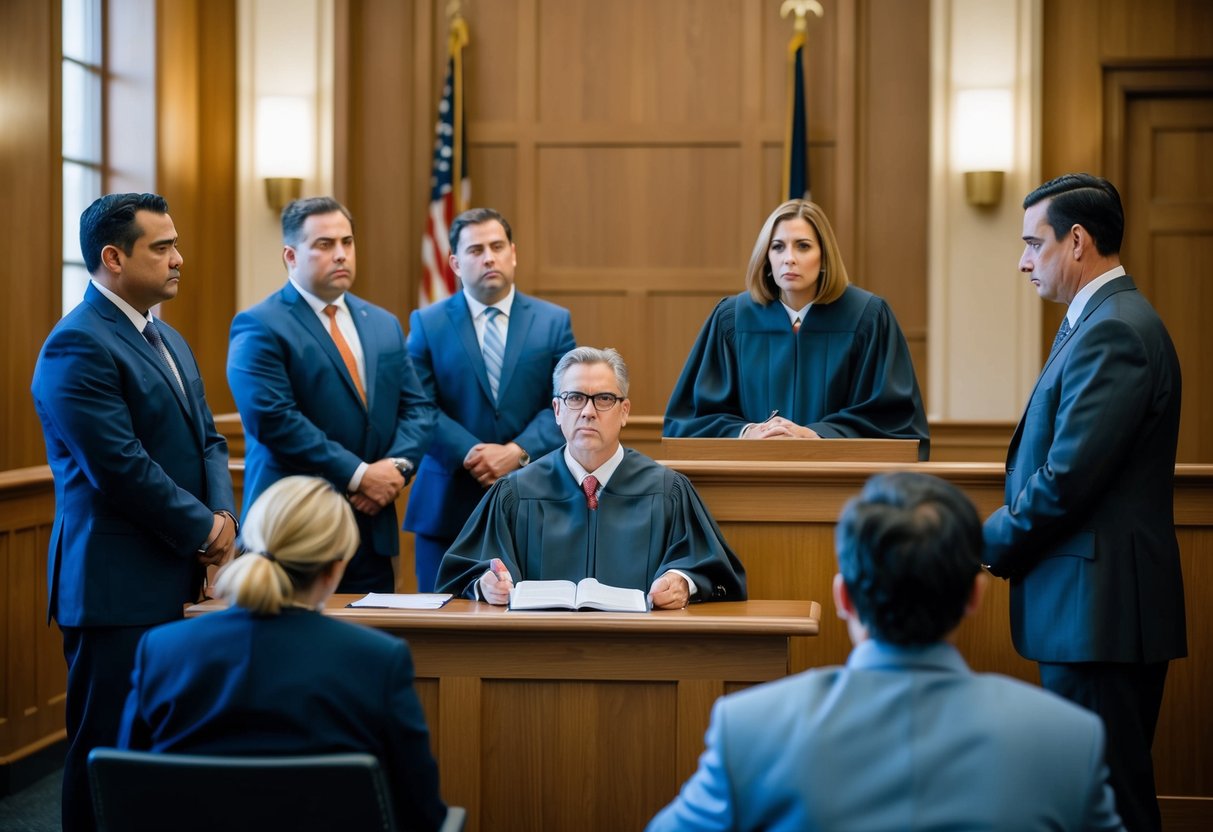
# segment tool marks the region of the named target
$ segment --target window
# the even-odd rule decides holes
[[[103,0],[62,0],[62,140],[63,234],[62,313],[68,312],[82,300],[89,278],[82,259],[78,236],[80,215],[88,205],[102,194],[107,176],[103,123],[104,103],[105,58],[103,46]]]

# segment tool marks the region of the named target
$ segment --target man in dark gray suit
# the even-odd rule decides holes
[[[1066,316],[1009,447],[1004,505],[984,524],[985,560],[993,574],[1011,579],[1011,630],[1018,653],[1039,663],[1043,686],[1101,715],[1107,730],[1107,756],[1118,806],[1128,828],[1138,831],[1161,828],[1150,754],[1169,660],[1187,655],[1181,570],[1173,520],[1173,484],[1180,411],[1181,379],[1177,355],[1162,321],[1119,262],[1124,223],[1120,196],[1111,182],[1086,174],[1067,174],[1044,184],[1026,197],[1023,238],[1027,244],[1019,265],[1044,299],[1069,305]]]

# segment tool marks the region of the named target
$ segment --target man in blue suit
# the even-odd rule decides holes
[[[411,315],[408,346],[423,387],[440,409],[433,444],[420,465],[417,488],[411,493],[404,528],[415,533],[417,586],[423,591],[433,591],[438,565],[486,491],[498,479],[564,444],[563,436],[549,409],[551,376],[559,359],[575,346],[568,310],[515,291],[516,252],[509,223],[496,210],[480,208],[462,212],[450,227],[451,266],[460,279],[464,291]]]
[[[353,219],[345,207],[330,197],[295,200],[281,214],[288,284],[258,305],[236,316],[231,327],[227,375],[247,436],[244,505],[246,510],[270,484],[292,474],[318,475],[349,496],[357,517],[362,542],[339,587],[338,592],[393,592],[395,583],[391,560],[399,553],[399,531],[394,503],[429,443],[436,411],[421,388],[406,349],[403,332],[396,316],[350,293],[356,270]]]
[[[984,526],[985,560],[993,573],[1011,580],[1011,632],[1018,653],[1039,663],[1042,685],[1102,716],[1108,735],[1108,762],[1120,812],[1134,832],[1161,829],[1151,754],[1169,660],[1187,654],[1183,587],[1173,508],[1173,486],[1181,403],[1181,376],[1177,355],[1164,324],[1119,263],[1125,218],[1118,192],[1109,181],[1087,174],[1066,174],[1041,186],[1026,197],[1023,235],[1026,245],[1019,266],[1043,298],[1068,305],[1066,316],[1010,444],[1006,470],[1005,505],[988,518]]]
[[[1008,831],[1121,829],[1103,758],[1104,732],[1097,716],[1042,690],[1002,676],[972,673],[950,640],[962,619],[977,610],[986,581],[980,570],[982,527],[973,505],[952,485],[928,475],[906,472],[874,476],[844,509],[835,536],[840,573],[834,579],[834,601],[855,645],[845,667],[817,669],[722,698],[715,706],[699,768],[675,800],[652,821],[649,830],[1004,830]]]
[[[63,828],[69,831],[95,829],[86,769],[87,754],[95,746],[114,745],[138,640],[153,625],[181,618],[184,605],[197,600],[205,566],[228,559],[237,529],[226,442],[215,428],[195,358],[183,338],[149,310],[177,295],[183,260],[176,247],[177,234],[164,199],[156,194],[111,194],[94,201],[80,217],[82,255],[92,278],[82,302],[59,322],[42,345],[31,387],[55,481],[56,512],[48,554],[48,613],[62,630],[68,672],[66,715],[68,745],[63,778]]]

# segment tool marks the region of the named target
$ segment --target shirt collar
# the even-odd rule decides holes
[[[90,278],[92,285],[124,313],[141,334],[149,321],[153,319],[150,309],[146,317],[114,292],[102,285],[94,279]]]
[[[308,304],[311,309],[319,315],[325,314],[324,309],[330,304],[335,306],[349,314],[349,312],[344,293],[332,301],[325,301],[304,289],[301,285],[292,278],[288,277],[288,281],[295,288]]]
[[[599,483],[599,489],[604,488],[611,477],[622,461],[625,453],[621,442],[610,458],[594,471],[588,471],[572,456],[567,443],[564,449],[564,459],[566,464],[579,486],[585,478],[591,474],[595,476]]]
[[[794,324],[798,318],[803,325],[808,312],[813,302],[811,301],[802,308],[798,310],[790,307],[780,299],[780,304],[788,316],[790,324]]]
[[[512,285],[507,295],[499,301],[491,305],[500,310],[503,315],[508,319],[510,315],[515,297],[515,289]],[[488,305],[481,303],[464,290],[464,296],[469,308],[469,312],[473,320],[477,319],[486,309]]]
[[[869,638],[856,646],[848,657],[847,667],[853,669],[928,670],[959,672],[969,672],[969,668],[958,650],[951,644],[944,642],[912,647],[901,646]]]
[[[1126,269],[1122,266],[1117,266],[1092,280],[1080,289],[1069,305],[1066,316],[1072,329],[1076,325],[1087,303],[1100,288],[1115,278],[1126,275]]]

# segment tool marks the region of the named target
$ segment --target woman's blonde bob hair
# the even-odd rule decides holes
[[[215,585],[216,594],[235,604],[260,614],[276,614],[300,591],[310,588],[326,566],[351,558],[359,544],[359,534],[351,506],[327,481],[315,477],[291,476],[278,481],[265,490],[252,505],[242,525],[240,542],[244,553],[221,570]]]
[[[816,231],[821,247],[821,271],[814,303],[828,304],[839,299],[849,284],[849,279],[834,232],[823,210],[816,204],[807,200],[795,199],[783,203],[768,216],[756,240],[746,273],[746,286],[752,299],[758,304],[766,306],[780,298],[780,290],[773,277],[768,256],[771,243],[777,225],[785,220],[798,217],[808,222]]]

